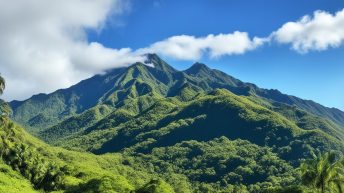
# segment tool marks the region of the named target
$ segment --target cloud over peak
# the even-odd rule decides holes
[[[199,60],[203,57],[218,58],[225,56],[238,55],[257,49],[267,43],[273,43],[290,44],[292,49],[300,53],[306,53],[310,51],[319,51],[341,46],[344,41],[344,9],[334,14],[323,11],[316,11],[312,16],[306,15],[297,21],[286,23],[265,38],[251,36],[246,32],[237,31],[230,33],[211,34],[200,37],[189,35],[181,35],[173,36],[136,50],[128,48],[108,48],[97,42],[88,42],[87,37],[87,30],[101,31],[111,18],[116,25],[116,16],[126,12],[130,9],[130,0],[75,0],[71,1],[63,0],[2,0],[0,4],[0,72],[8,82],[4,97],[8,100],[15,99],[25,99],[35,93],[45,92],[45,93],[70,86],[81,80],[111,68],[126,66],[139,61],[145,61],[144,53],[154,53],[180,60]]]
[[[146,48],[137,51],[141,53],[148,53],[146,52],[154,53],[152,52],[167,56],[182,60],[196,60],[200,59],[204,55],[208,55],[212,58],[217,58],[222,56],[229,55],[242,54],[250,50],[252,50],[262,45],[265,40],[260,38],[255,37],[251,39],[246,32],[234,31],[236,32],[225,34],[220,34],[216,35],[210,34],[204,37],[198,37],[186,35],[173,36],[161,41],[155,43]]]

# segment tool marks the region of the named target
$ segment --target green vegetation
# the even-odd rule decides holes
[[[0,183],[3,191],[22,192],[84,192],[177,193],[203,193],[207,192],[234,193],[277,193],[342,192],[343,180],[343,160],[340,156],[344,149],[344,114],[334,109],[329,109],[311,101],[307,101],[272,90],[261,89],[251,83],[244,83],[219,71],[210,69],[203,64],[197,63],[184,72],[175,70],[155,55],[148,55],[148,62],[154,64],[154,69],[139,62],[127,68],[116,69],[83,81],[71,88],[60,90],[48,95],[40,94],[22,102],[14,101],[10,103],[13,112],[12,119],[26,127],[29,134],[19,126],[8,119],[9,111],[2,102],[0,133]],[[317,158],[313,156],[334,151],[339,154],[327,153]],[[3,91],[5,84],[0,80],[0,91]]]
[[[298,176],[293,167],[285,161],[280,158],[268,148],[260,147],[244,140],[236,140],[232,141],[225,137],[221,137],[207,142],[189,141],[180,143],[170,147],[166,147],[154,148],[150,154],[140,154],[136,155],[136,162],[130,163],[137,168],[143,167],[160,174],[169,183],[173,185],[176,183],[171,176],[176,173],[185,175],[190,181],[195,192],[203,192],[206,186],[209,192],[219,192],[221,191],[241,188],[251,192],[265,192],[269,189],[293,184]]]
[[[34,189],[46,192],[56,191],[77,192],[134,192],[149,185],[152,179],[156,179],[158,176],[149,174],[141,170],[135,170],[131,167],[122,163],[128,159],[119,154],[99,156],[86,153],[79,153],[51,147],[32,137],[20,128],[9,121],[8,123],[1,125],[0,129],[1,143],[0,152],[3,163],[0,164],[0,184],[3,184],[0,189],[4,192],[35,192]],[[165,192],[171,192],[168,186]]]
[[[172,146],[181,142],[191,140],[206,141],[224,136],[232,140],[239,139],[247,140],[254,144],[269,147],[283,159],[289,161],[294,165],[298,165],[298,161],[320,151],[335,149],[340,150],[344,147],[337,135],[333,136],[320,129],[304,129],[297,126],[294,121],[290,120],[278,113],[272,111],[251,101],[247,98],[235,95],[225,90],[216,90],[208,95],[199,95],[189,102],[182,102],[172,98],[161,99],[145,111],[139,114],[120,108],[94,125],[80,132],[65,138],[60,138],[54,143],[69,149],[94,152],[98,154],[109,152],[114,152],[123,151],[130,154],[135,153],[150,153],[152,149],[157,147]],[[120,122],[112,121],[113,120],[121,120]]]
[[[269,103],[275,104],[279,103],[297,107],[314,115],[328,119],[341,126],[344,126],[344,113],[336,109],[327,108],[312,101],[303,100],[293,96],[283,94],[276,90],[268,90],[259,88],[253,84],[243,82],[217,70],[210,69],[204,64],[196,63],[190,68],[184,71],[178,71],[174,69],[154,54],[149,54],[147,62],[155,65],[154,69],[141,63],[137,63],[127,68],[116,69],[109,71],[104,75],[97,75],[81,82],[67,89],[62,89],[48,95],[44,94],[38,94],[25,101],[12,101],[10,105],[13,111],[13,119],[24,126],[32,133],[47,129],[71,117],[79,114],[99,104],[103,104],[108,105],[111,110],[122,105],[125,100],[135,98],[139,96],[148,95],[162,98],[175,96],[180,99],[185,100],[190,100],[195,94],[209,92],[217,88],[224,88],[232,92],[237,95],[254,96]]]
[[[121,192],[145,192],[152,193],[157,191],[163,193],[168,193],[173,192],[173,189],[156,175],[151,175],[146,172],[134,169],[124,164],[125,160],[130,159],[124,157],[120,154],[97,156],[92,154],[73,152],[58,148],[51,147],[28,134],[21,128],[8,119],[7,114],[2,114],[0,122],[0,192],[12,193],[33,192],[65,192],[69,193],[84,192],[96,193]],[[155,178],[158,180],[157,189],[149,188],[153,186]]]
[[[314,192],[321,189],[321,184],[325,185],[324,192],[340,192],[343,185],[343,169],[344,160],[339,158],[337,154],[329,153],[313,160],[307,160],[302,163],[300,169],[295,169],[287,162],[279,158],[277,154],[273,153],[270,148],[260,147],[243,140],[230,140],[224,136],[207,142],[191,141],[182,142],[171,147],[156,148],[149,154],[140,153],[135,156],[126,156],[122,154],[93,155],[86,153],[79,153],[51,147],[32,137],[19,127],[10,122],[0,128],[1,143],[2,145],[0,150],[3,161],[0,165],[0,190],[4,192],[36,192],[40,191],[49,192],[53,191],[64,192],[132,192],[143,193],[198,192],[302,192]]]
[[[5,81],[3,77],[1,75],[0,77],[0,94],[3,94],[3,92],[5,88]]]
[[[1,162],[0,165],[0,192],[13,193],[25,192],[26,193],[36,193],[39,191],[34,190],[29,180],[26,179],[17,172],[7,165]]]
[[[308,160],[301,164],[300,171],[301,169],[301,175],[303,184],[314,190],[320,191],[321,193],[330,192],[343,192],[344,190],[344,159],[339,159],[337,154],[333,152],[330,152],[323,155],[310,160]]]

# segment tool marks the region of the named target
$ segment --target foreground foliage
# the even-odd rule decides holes
[[[337,192],[342,193],[344,190],[344,159],[339,159],[338,155],[334,152],[329,152],[322,155],[306,161],[302,163],[300,168],[301,172],[302,180],[303,184],[322,193],[329,192]]]
[[[90,154],[73,152],[51,147],[32,137],[20,128],[9,121],[8,123],[2,123],[0,127],[1,144],[0,149],[0,154],[3,161],[0,165],[1,172],[0,179],[1,188],[6,192],[16,192],[16,185],[19,192],[34,192],[34,189],[48,192],[60,190],[66,190],[66,192],[134,192],[139,189],[152,184],[151,179],[158,178],[143,171],[137,170],[123,164],[125,158],[119,154],[97,156]],[[170,192],[171,188],[166,188],[162,187],[159,191],[164,192]],[[9,183],[13,183],[13,187],[8,185]],[[27,179],[23,181],[23,177]],[[163,182],[160,179],[159,183]]]

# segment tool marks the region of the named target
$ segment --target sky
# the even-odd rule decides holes
[[[172,0],[100,0],[96,1],[86,0],[63,0],[59,1],[49,0],[2,0],[0,4],[0,73],[7,81],[7,87],[3,96],[7,101],[17,99],[22,100],[41,92],[48,93],[60,88],[66,88],[82,80],[111,68],[127,66],[137,61],[144,61],[143,53],[153,52],[159,55],[176,69],[183,70],[189,67],[196,61],[204,63],[213,68],[221,70],[243,81],[254,83],[260,87],[277,89],[285,93],[312,100],[329,107],[334,107],[344,110],[344,20],[344,0],[338,0],[296,0],[227,0]]]

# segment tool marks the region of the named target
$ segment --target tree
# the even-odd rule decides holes
[[[302,183],[306,186],[313,188],[321,192],[321,193],[338,191],[336,192],[342,192],[343,178],[344,174],[342,169],[343,165],[342,160],[340,160],[338,154],[333,152],[329,152],[314,158],[315,159],[308,160],[302,163],[300,169],[301,173]]]
[[[137,190],[137,193],[174,193],[174,191],[171,186],[162,180],[158,179],[152,179],[152,180],[141,188]]]
[[[10,112],[10,109],[6,102],[4,102],[4,101],[0,99],[0,122],[6,123],[7,119],[6,119]],[[5,87],[5,82],[4,78],[0,75],[0,95],[2,95],[4,91]]]
[[[0,75],[0,96],[2,94],[5,88],[5,82],[4,78]]]

